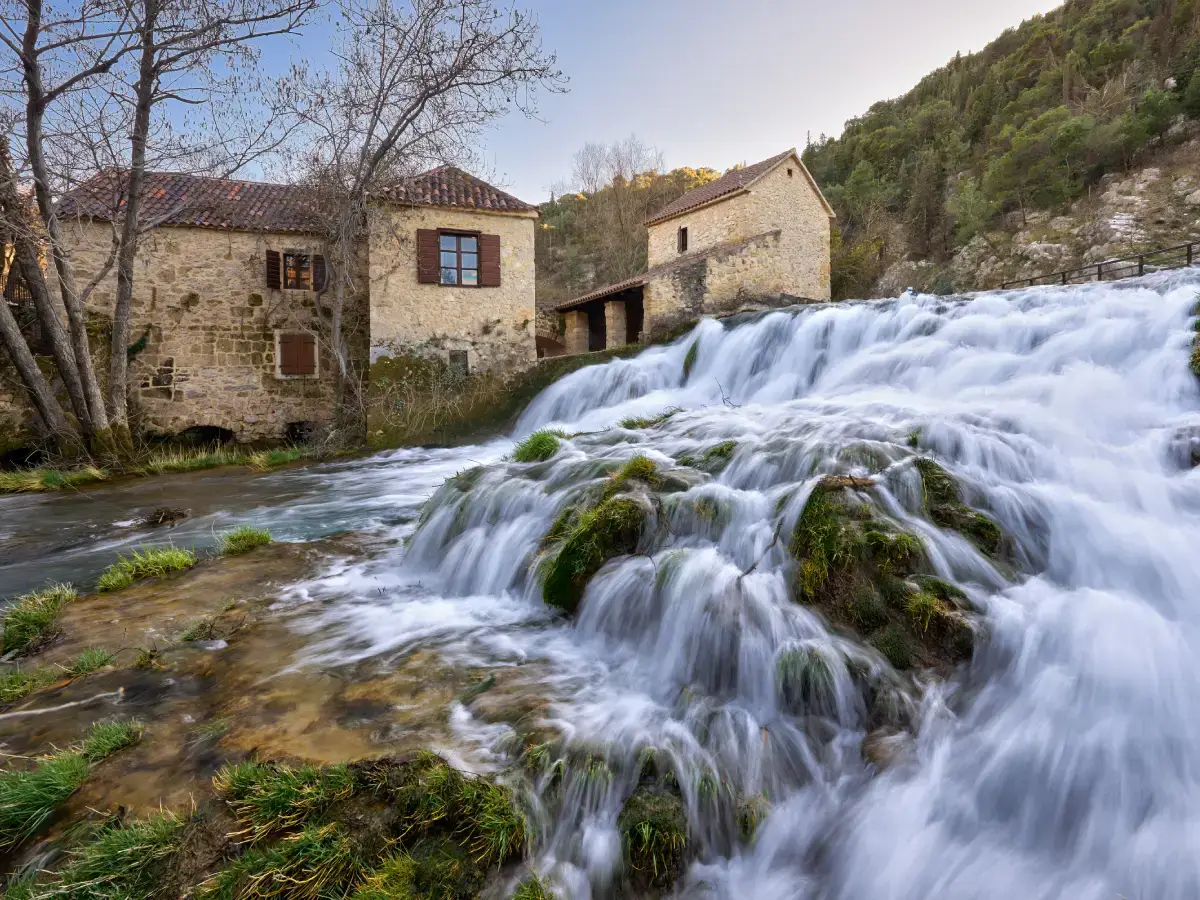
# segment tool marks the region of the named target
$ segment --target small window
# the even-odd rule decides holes
[[[284,289],[303,290],[311,290],[313,285],[312,268],[312,258],[309,254],[296,251],[285,251],[283,255],[283,285]]]
[[[677,248],[679,253],[683,253],[687,251],[688,247],[688,227],[681,227],[678,229]]]
[[[440,284],[448,285],[479,286],[479,254],[478,237],[474,235],[443,233],[439,237]]]
[[[793,169],[789,167],[787,170],[787,173],[788,177],[793,177]]]
[[[295,377],[311,377],[317,375],[317,364],[316,341],[314,334],[303,332],[289,333],[278,332],[276,361],[277,376],[286,378]]]

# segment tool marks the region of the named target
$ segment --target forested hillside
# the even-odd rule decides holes
[[[1006,238],[1030,225],[1031,212],[1080,213],[1070,205],[1098,187],[1108,173],[1127,173],[1158,162],[1159,157],[1180,161],[1168,151],[1187,140],[1200,116],[1200,4],[1199,0],[1075,0],[1007,31],[979,53],[959,57],[927,76],[905,96],[876,104],[862,116],[849,121],[839,139],[823,138],[806,149],[804,159],[840,216],[834,242],[834,296],[869,296],[887,267],[905,258],[925,261],[926,286],[945,290],[990,286],[970,283],[971,266],[949,266],[950,257],[974,239],[1003,255]],[[1190,193],[1193,182],[1183,181],[1179,190]]]

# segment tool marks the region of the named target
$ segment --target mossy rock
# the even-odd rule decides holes
[[[963,505],[960,486],[939,464],[928,458],[919,458],[913,463],[921,477],[925,498],[925,508],[931,520],[941,527],[959,532],[983,552],[992,557],[1001,557],[1005,542],[1003,533],[995,521],[985,514]]]
[[[630,498],[614,497],[602,501],[597,507],[582,514],[547,567],[543,583],[543,599],[548,604],[573,614],[581,600],[588,581],[610,559],[635,552],[643,532],[646,514],[641,504]]]
[[[715,445],[706,450],[699,461],[695,463],[695,467],[714,475],[719,474],[730,462],[737,447],[737,441],[729,440]]]
[[[778,658],[776,664],[776,679],[779,698],[783,707],[796,714],[810,713],[825,714],[832,712],[836,705],[835,682],[834,674],[828,662],[815,648],[806,647],[784,651]]]
[[[629,869],[629,879],[635,890],[669,890],[683,873],[688,843],[687,819],[682,800],[674,792],[652,787],[641,787],[630,796],[617,820]]]

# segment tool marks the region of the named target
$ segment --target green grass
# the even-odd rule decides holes
[[[53,668],[44,666],[29,670],[15,670],[0,676],[0,703],[11,704],[23,698],[29,694],[58,680],[61,673],[56,672]]]
[[[668,420],[682,411],[682,409],[676,407],[667,410],[655,416],[641,417],[628,417],[620,420],[619,425],[623,428],[633,430],[647,429],[659,425]]]
[[[191,449],[171,448],[155,451],[140,465],[131,471],[131,474],[146,476],[191,472],[247,463],[247,457],[241,452],[232,448],[215,447]]]
[[[582,515],[547,568],[543,584],[543,599],[549,604],[573,613],[581,599],[588,580],[612,557],[634,552],[641,537],[645,516],[644,509],[636,502],[629,499],[614,498],[605,501]]]
[[[303,447],[287,447],[253,453],[245,459],[245,464],[259,471],[267,471],[302,460],[311,456],[311,451]]]
[[[557,452],[559,445],[559,440],[562,436],[561,432],[545,429],[533,433],[515,446],[512,455],[513,460],[519,463],[530,463],[548,460]]]
[[[142,579],[162,576],[174,572],[188,569],[195,565],[197,561],[194,551],[171,546],[137,549],[128,557],[123,556],[105,570],[98,581],[97,588],[99,592],[109,592],[123,589]]]
[[[627,801],[618,818],[618,825],[631,867],[653,886],[662,889],[668,889],[682,872],[684,854],[688,846],[687,822],[681,799],[673,794],[643,788],[635,792]]]
[[[903,629],[898,626],[890,626],[872,639],[873,644],[896,669],[903,670],[910,668],[912,664],[912,652],[906,635]]]
[[[310,826],[299,832],[288,835],[270,846],[248,851],[202,885],[195,895],[202,900],[319,900],[344,896],[346,891],[364,873],[365,865],[359,842],[338,823]]]
[[[683,379],[685,383],[690,376],[695,364],[698,360],[699,344],[698,338],[690,346],[684,359],[683,366]]]
[[[243,525],[221,535],[218,541],[217,550],[222,555],[239,555],[270,543],[272,539],[270,532],[266,529],[247,525]]]
[[[512,896],[512,900],[554,900],[554,896],[542,881],[536,873],[532,873],[529,877],[522,881],[517,890]]]
[[[68,665],[63,668],[68,677],[81,677],[91,674],[100,669],[111,664],[115,657],[105,649],[98,647],[86,649],[76,656]]]
[[[219,635],[216,629],[216,616],[208,616],[191,621],[179,635],[178,641],[188,643],[198,641],[208,641],[217,639]]]
[[[32,768],[25,770],[11,769],[0,773],[0,851],[8,851],[40,833],[50,820],[59,806],[75,792],[87,777],[90,766],[117,751],[136,743],[141,737],[141,726],[135,722],[97,724],[92,727],[83,742],[40,761]]]
[[[655,491],[662,486],[662,479],[659,473],[657,464],[644,455],[639,454],[631,458],[617,471],[613,475],[603,494],[605,500],[627,489],[632,481],[642,482]]]
[[[888,618],[886,604],[877,591],[864,585],[856,594],[850,605],[850,613],[855,623],[864,635],[885,624]]]
[[[57,620],[63,606],[76,598],[77,592],[70,584],[55,584],[19,597],[5,614],[3,624],[2,653],[16,652],[32,653],[59,634]]]
[[[167,896],[170,890],[167,870],[170,862],[183,845],[186,823],[169,812],[162,812],[129,824],[105,826],[93,839],[70,855],[65,865],[47,882],[39,886],[31,896],[37,900],[56,898],[67,900],[147,900]]]
[[[65,470],[42,468],[23,470],[12,472],[0,472],[0,493],[43,492],[87,485],[103,481],[110,477],[108,473],[98,468],[89,466],[81,469]]]
[[[805,710],[815,707],[823,708],[832,705],[834,693],[834,676],[826,660],[812,647],[785,651],[776,662],[776,676],[780,694],[784,704],[796,710]]]
[[[367,879],[352,896],[350,900],[472,900],[479,896],[484,880],[484,874],[476,863],[459,847],[448,841],[435,840],[420,843],[410,850],[393,855],[371,876]]]
[[[354,778],[350,770],[344,765],[321,768],[306,765],[295,767],[251,762],[224,767],[214,778],[214,786],[245,830],[241,833],[257,841],[272,833],[300,825],[338,801],[346,799],[354,792]]]
[[[832,498],[832,492],[818,485],[809,498],[794,530],[790,546],[792,555],[800,561],[799,581],[804,597],[812,601],[820,595],[833,573],[850,567],[859,557],[861,550],[858,534],[846,522],[846,511]]]

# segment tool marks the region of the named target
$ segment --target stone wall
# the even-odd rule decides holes
[[[746,294],[784,294],[816,300],[827,300],[830,296],[830,221],[826,209],[797,159],[786,160],[751,186],[750,191],[649,227],[649,269],[678,260],[677,237],[679,227],[688,227],[688,255],[701,256],[722,245],[743,242],[771,232],[779,232],[778,241],[765,243],[757,241],[734,258],[726,256],[725,265],[704,267],[710,290],[721,291],[720,301],[739,292]],[[764,254],[772,255],[772,260],[756,259]]]
[[[130,364],[130,398],[139,426],[152,433],[175,434],[193,426],[214,426],[232,431],[239,441],[283,438],[290,423],[327,424],[333,416],[335,401],[334,363],[318,319],[314,291],[267,289],[264,257],[267,250],[321,252],[319,241],[306,236],[173,227],[158,229],[143,238],[136,261],[131,333],[134,343],[146,333],[147,343]],[[72,254],[79,284],[86,284],[98,272],[109,252],[111,233],[108,224],[74,223],[67,229],[74,246]],[[318,368],[316,376],[279,376],[277,369],[277,335],[281,332],[310,332],[318,335]],[[350,298],[344,316],[353,351],[365,362],[365,296]],[[87,305],[99,322],[110,322],[117,281],[112,273],[92,293]],[[365,260],[358,280],[365,285]]]
[[[412,354],[449,360],[450,351],[466,351],[469,371],[514,371],[536,362],[534,231],[536,213],[510,214],[474,212],[443,207],[407,207],[391,204],[372,209],[370,228],[370,350],[372,362],[381,357]],[[453,229],[499,235],[501,252],[501,283],[499,287],[472,287],[417,283],[416,236],[418,229]]]
[[[31,444],[33,439],[31,425],[32,409],[27,400],[14,366],[4,350],[0,349],[0,455],[12,450]]]

